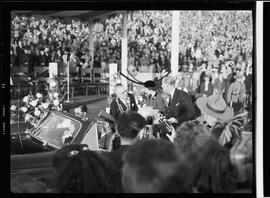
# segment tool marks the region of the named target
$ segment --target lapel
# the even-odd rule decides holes
[[[176,87],[173,95],[173,98],[171,98],[170,105],[171,106],[175,106],[176,100],[177,100],[177,96],[179,91]]]
[[[124,104],[120,98],[119,99],[119,104],[122,105],[123,110],[125,111],[127,108],[125,104]]]

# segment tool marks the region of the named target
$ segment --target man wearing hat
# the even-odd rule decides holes
[[[215,128],[218,123],[222,123],[233,118],[234,114],[232,109],[227,105],[225,101],[221,95],[213,95],[206,98],[207,97],[202,97],[197,99],[196,103],[202,114],[198,119],[198,120],[206,125],[211,129]]]
[[[243,103],[245,99],[245,93],[246,93],[244,81],[245,79],[244,75],[241,73],[239,73],[234,76],[235,80],[230,86],[228,90],[227,97],[227,101],[232,108],[234,109],[234,113],[235,115],[239,113],[243,107]]]
[[[158,90],[155,82],[151,80],[144,82],[145,90],[145,91],[147,95],[145,100],[144,103],[145,106],[150,106],[154,108],[152,109],[156,109],[162,112],[165,112],[166,110],[165,102],[164,101],[162,97],[160,92]]]

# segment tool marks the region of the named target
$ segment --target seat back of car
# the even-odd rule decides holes
[[[94,123],[88,130],[85,135],[81,143],[82,144],[86,144],[90,150],[99,150],[98,133],[97,127],[97,123]]]
[[[13,155],[11,155],[10,160],[10,177],[13,178],[23,175],[27,175],[44,182],[49,181],[50,185],[53,185],[51,181],[55,181],[56,172],[52,165],[52,159],[54,155],[55,151],[50,151],[48,152],[43,152],[27,154]]]

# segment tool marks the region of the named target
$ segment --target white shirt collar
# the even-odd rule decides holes
[[[172,100],[175,90],[175,87],[170,94]]]

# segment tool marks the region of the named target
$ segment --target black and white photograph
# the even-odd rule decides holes
[[[9,70],[0,72],[8,79],[7,85],[9,94],[6,108],[9,115],[5,135],[8,140],[7,147],[11,149],[8,155],[10,160],[9,175],[10,183],[7,187],[10,194],[29,193],[157,193],[219,194],[242,195],[250,197],[258,195],[256,169],[262,165],[256,165],[258,133],[256,120],[258,104],[257,75],[258,69],[256,51],[258,47],[256,2],[248,3],[239,2],[237,6],[224,3],[224,8],[212,6],[180,7],[167,9],[160,7],[135,9],[98,9],[94,8],[72,9],[36,9],[10,9],[8,22],[10,29],[5,31],[9,40],[5,41],[8,56],[6,61],[9,65]]]

